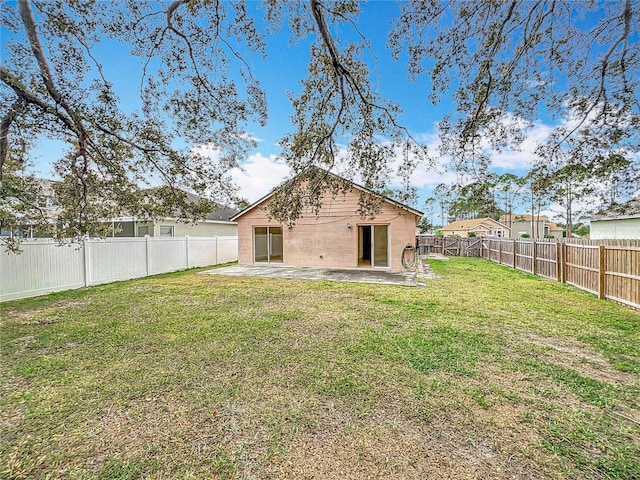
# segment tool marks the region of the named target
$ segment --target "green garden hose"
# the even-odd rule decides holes
[[[411,245],[412,244],[407,244],[404,249],[401,256],[402,262],[403,267],[407,270],[415,270],[417,266],[417,261],[418,257],[416,248]]]

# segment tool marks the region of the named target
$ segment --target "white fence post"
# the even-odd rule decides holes
[[[190,267],[189,248],[189,236],[185,234],[186,257],[186,268],[189,269]]]
[[[217,265],[218,263],[218,238],[216,235],[215,240],[215,251],[214,264]]]
[[[145,236],[145,242],[146,262],[146,276],[150,276],[150,265],[151,261],[150,254],[150,237],[147,233]]]
[[[90,246],[90,242],[89,238],[85,237],[82,244],[83,252],[84,256],[84,283],[85,287],[91,286],[91,265]]]

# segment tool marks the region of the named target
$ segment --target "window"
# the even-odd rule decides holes
[[[160,226],[160,236],[163,237],[173,237],[174,235],[174,227],[172,226]]]
[[[143,237],[147,235],[149,235],[149,226],[145,225],[143,226],[138,226],[137,229],[137,236],[139,237]]]

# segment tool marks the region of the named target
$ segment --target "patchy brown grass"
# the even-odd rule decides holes
[[[187,272],[93,288],[2,305],[0,389],[0,478],[116,479],[139,478],[453,478],[520,478],[635,478],[640,476],[640,313],[475,258],[433,263],[441,278],[420,289],[375,285],[209,276]]]

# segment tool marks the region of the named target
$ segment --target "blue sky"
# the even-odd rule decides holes
[[[253,123],[247,126],[248,133],[258,140],[258,146],[243,164],[244,170],[229,172],[240,188],[240,195],[252,201],[258,199],[283,180],[289,172],[287,166],[277,160],[280,149],[276,143],[286,133],[292,130],[290,119],[292,109],[286,93],[299,91],[299,81],[305,76],[309,55],[309,48],[312,38],[307,38],[291,46],[289,29],[285,25],[278,33],[268,36],[266,49],[268,57],[264,59],[258,55],[246,55],[255,75],[268,94],[269,116],[268,124],[263,127]],[[400,118],[401,123],[417,138],[428,144],[433,152],[438,146],[436,123],[453,108],[445,97],[435,108],[427,98],[431,86],[426,75],[413,82],[407,78],[407,58],[401,57],[399,61],[393,61],[386,46],[387,36],[392,19],[398,15],[399,5],[394,1],[370,1],[364,5],[357,28],[370,40],[376,59],[369,54],[374,85],[378,86],[381,95],[399,104],[405,112]],[[140,59],[130,56],[127,46],[111,41],[106,41],[96,47],[94,54],[102,64],[107,78],[113,82],[125,110],[138,108],[140,104],[137,94],[140,75]],[[539,122],[529,132],[529,137],[518,152],[504,152],[492,155],[494,168],[499,172],[510,171],[517,174],[523,174],[534,157],[532,152],[538,141],[542,141],[551,129],[551,125]],[[456,178],[453,172],[438,172],[421,165],[413,175],[413,183],[421,197],[415,208],[422,209],[423,203],[437,184],[454,182]],[[64,150],[62,145],[44,140],[36,152],[36,169],[40,175],[52,177],[50,162],[61,156]],[[354,35],[353,27],[343,24],[334,33],[339,38],[348,38]],[[215,157],[214,149],[210,146],[201,146],[201,151],[210,153]],[[262,11],[257,11],[258,27],[262,26]],[[250,6],[255,9],[259,3],[253,1]],[[396,180],[392,178],[390,186],[395,186]]]

